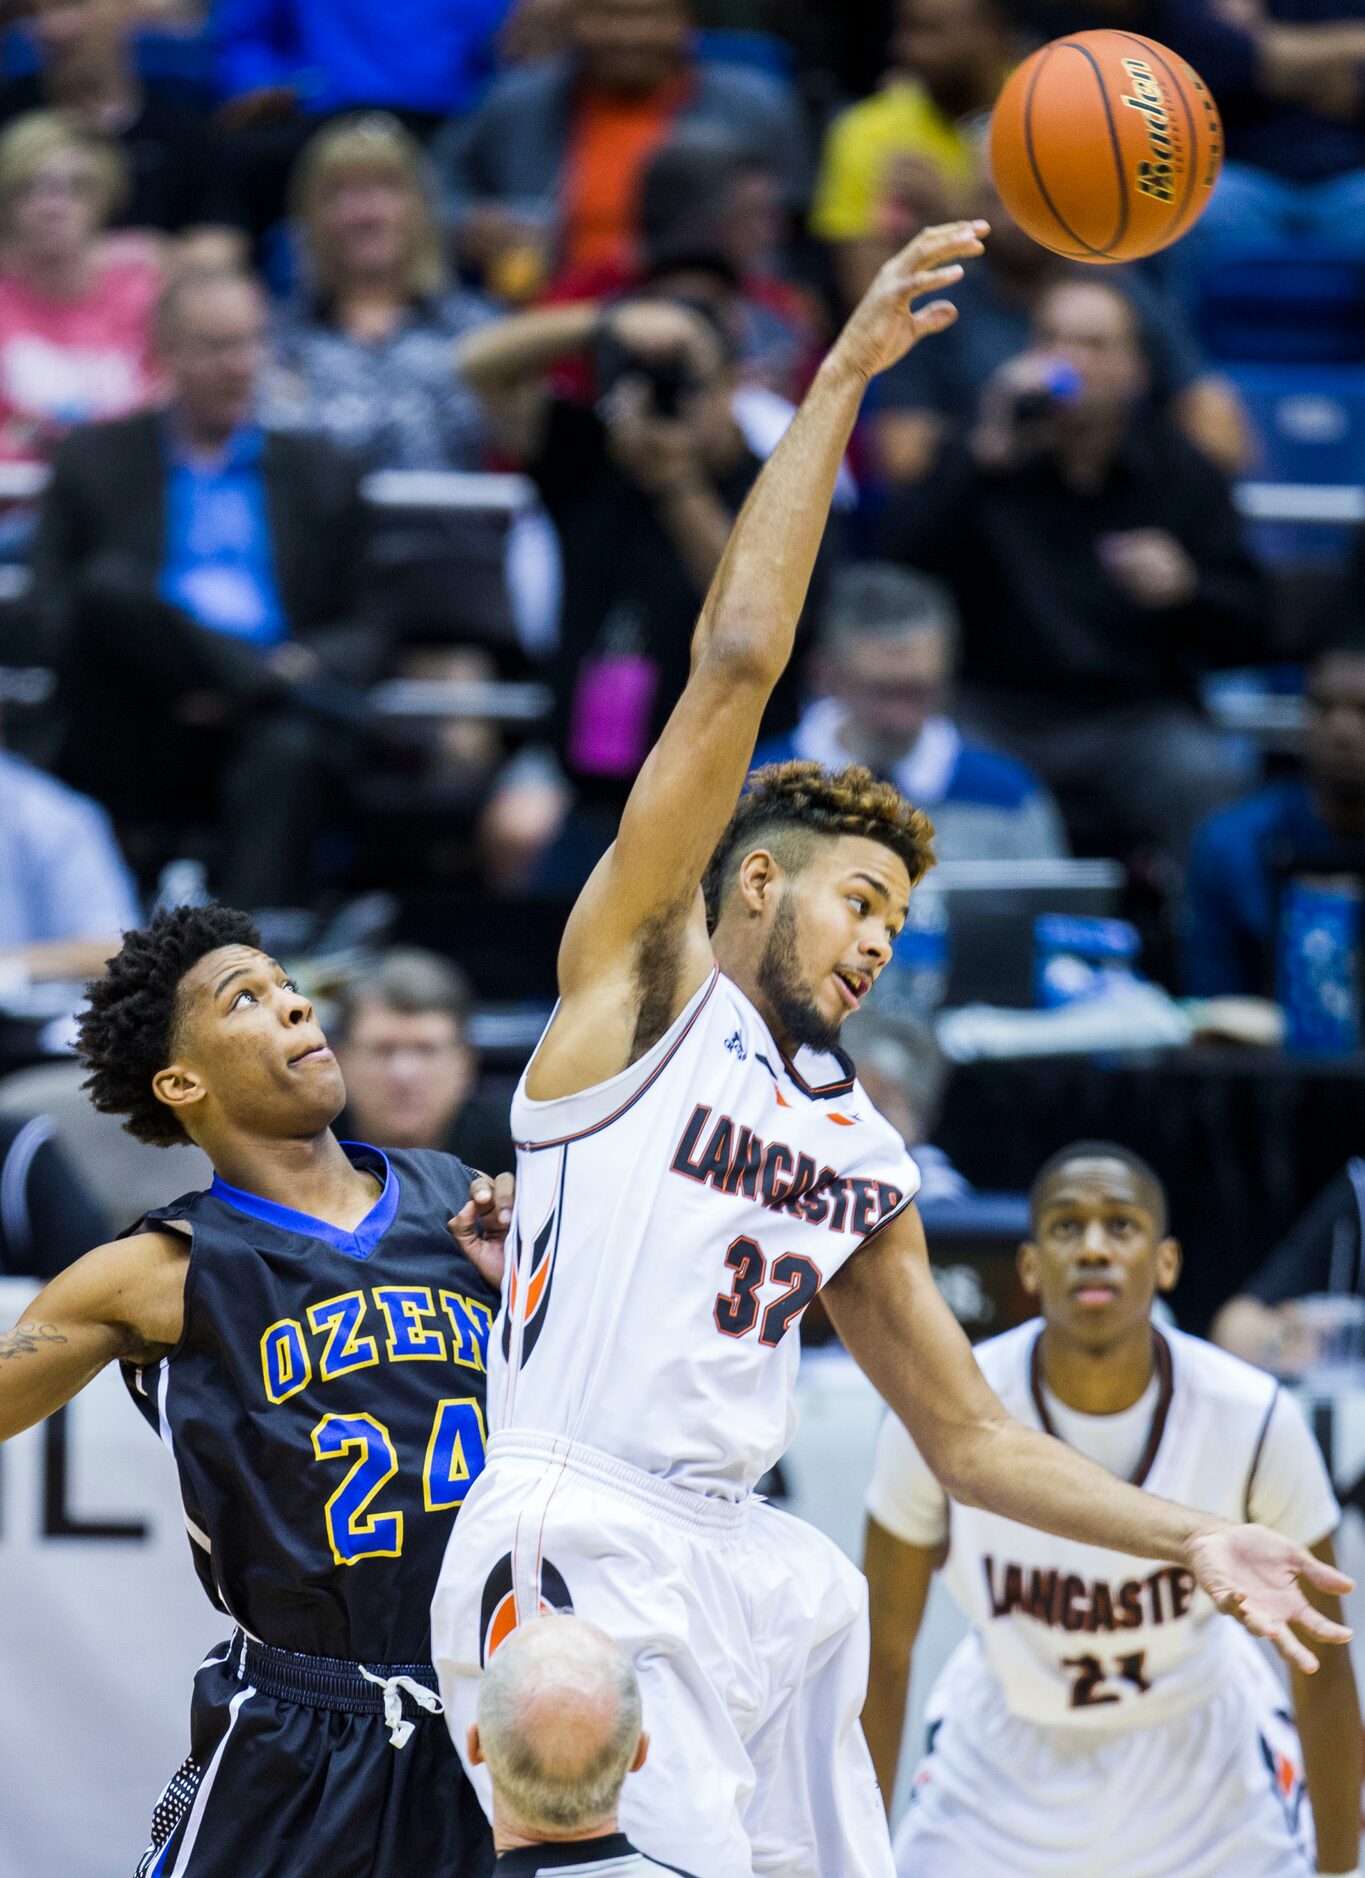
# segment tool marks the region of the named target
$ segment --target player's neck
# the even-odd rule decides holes
[[[1079,1413],[1096,1415],[1117,1414],[1131,1407],[1142,1398],[1155,1372],[1153,1333],[1150,1323],[1142,1324],[1116,1342],[1099,1349],[1083,1347],[1062,1336],[1054,1325],[1044,1326],[1041,1343],[1041,1369],[1044,1385],[1061,1404]]]
[[[374,1177],[353,1166],[330,1128],[318,1136],[301,1139],[242,1140],[214,1145],[210,1158],[220,1179],[244,1191],[346,1230],[353,1229],[369,1211],[375,1200]]]

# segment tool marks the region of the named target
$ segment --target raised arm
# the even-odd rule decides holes
[[[1298,1580],[1331,1594],[1350,1589],[1350,1581],[1301,1547],[1262,1526],[1236,1526],[1129,1486],[1061,1442],[1012,1420],[988,1385],[959,1326],[935,1286],[917,1213],[913,1208],[898,1216],[840,1270],[823,1292],[830,1318],[849,1351],[900,1418],[951,1497],[1029,1526],[1124,1553],[1178,1563],[1191,1570],[1219,1607],[1271,1641],[1294,1667],[1311,1674],[1318,1663],[1290,1626],[1325,1642],[1343,1642],[1350,1633],[1314,1609]]]
[[[178,1342],[183,1324],[183,1289],[188,1260],[184,1241],[170,1233],[150,1232],[100,1246],[58,1275],[39,1293],[11,1331],[0,1332],[0,1442],[10,1438],[61,1408],[113,1359],[155,1361]]]
[[[841,463],[868,382],[922,338],[949,326],[956,312],[942,300],[912,311],[911,300],[951,286],[960,275],[959,259],[979,253],[986,224],[965,222],[926,231],[882,269],[821,366],[811,390],[750,493],[716,573],[696,627],[688,685],[633,786],[615,843],[586,886],[566,929],[559,962],[561,1005],[533,1067],[529,1091],[540,1099],[572,1093],[620,1071],[630,1060],[646,999],[653,1027],[663,1028],[702,981],[711,963],[699,890],[705,868],[737,802],[766,704],[789,659]]]

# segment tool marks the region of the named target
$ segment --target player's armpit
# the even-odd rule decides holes
[[[188,1261],[186,1243],[172,1233],[150,1232],[100,1246],[53,1279],[32,1302],[13,1329],[0,1333],[0,1441],[9,1438],[53,1413],[77,1393],[111,1361],[158,1358],[178,1342],[183,1324],[183,1292]]]
[[[1354,1871],[1359,1857],[1362,1744],[1360,1708],[1350,1651],[1344,1648],[1317,1651],[1320,1669],[1310,1677],[1292,1669],[1291,1679],[1296,1725],[1304,1755],[1304,1769],[1314,1823],[1318,1870],[1326,1872]],[[1316,1610],[1334,1622],[1342,1621],[1341,1599],[1305,1582],[1305,1593]],[[1330,1535],[1310,1548],[1314,1556],[1330,1566],[1337,1563]]]
[[[863,1569],[868,1581],[871,1640],[868,1687],[862,1722],[887,1811],[891,1808],[902,1741],[911,1659],[941,1549],[906,1545],[869,1516],[866,1524]]]

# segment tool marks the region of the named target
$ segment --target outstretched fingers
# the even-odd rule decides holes
[[[1354,1589],[1354,1580],[1334,1565],[1330,1564],[1305,1549],[1300,1552],[1296,1569],[1298,1575],[1319,1590],[1331,1595],[1344,1595]]]

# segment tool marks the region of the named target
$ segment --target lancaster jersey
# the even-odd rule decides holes
[[[1236,1625],[1223,1621],[1188,1569],[1049,1535],[995,1514],[951,1501],[945,1577],[974,1629],[945,1673],[944,1683],[960,1690],[964,1674],[997,1686],[1010,1713],[1027,1721],[1110,1731],[1165,1721],[1207,1699],[1218,1680],[1244,1674],[1245,1639]],[[1170,1329],[1154,1330],[1157,1377],[1143,1447],[1130,1478],[1153,1493],[1236,1522],[1259,1516],[1299,1542],[1314,1543],[1335,1527],[1339,1515],[1321,1457],[1296,1404],[1282,1394],[1274,1378],[1201,1340]],[[1041,1373],[1041,1322],[1035,1320],[977,1346],[979,1366],[1012,1416],[1054,1433]],[[887,1422],[868,1504],[874,1519],[913,1542],[907,1519],[897,1517],[897,1477],[924,1466],[903,1429]]]
[[[800,1317],[820,1289],[879,1227],[911,1202],[920,1177],[899,1136],[871,1105],[846,1057],[803,1050],[787,1061],[751,1000],[717,968],[658,1043],[625,1071],[592,1089],[553,1101],[532,1101],[522,1080],[511,1108],[518,1155],[518,1195],[503,1309],[490,1358],[489,1408],[492,1430],[535,1431],[603,1450],[642,1471],[720,1498],[741,1499],[786,1448],[794,1431]]]
[[[251,1636],[288,1651],[369,1662],[420,1662],[429,1655],[428,1608],[452,1522],[484,1460],[486,1349],[496,1297],[451,1239],[445,1222],[469,1199],[471,1172],[454,1156],[429,1152],[390,1153],[347,1143],[350,1158],[384,1183],[372,1211],[351,1232],[241,1191],[221,1181],[148,1214],[142,1223],[190,1233],[183,1338],[160,1364],[123,1370],[136,1404],[175,1456],[193,1557],[209,1596]]]

